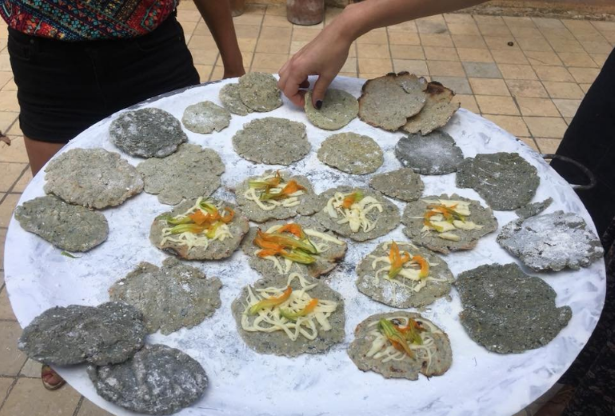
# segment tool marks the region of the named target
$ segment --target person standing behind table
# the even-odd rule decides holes
[[[32,171],[35,175],[49,159],[66,143],[88,127],[117,111],[157,95],[199,83],[199,76],[185,41],[183,30],[176,18],[176,10],[179,0],[67,0],[60,2],[53,0],[0,0],[0,14],[9,26],[8,48],[20,109],[19,121]],[[193,0],[208,26],[219,49],[224,65],[224,78],[240,76],[245,73],[232,19],[229,0]]]
[[[375,28],[388,26],[419,18],[452,11],[484,2],[469,0],[434,1],[430,0],[365,0],[346,7],[342,13],[317,36],[297,53],[280,69],[278,86],[294,104],[303,107],[305,101],[302,89],[309,88],[308,75],[318,75],[312,94],[314,107],[319,109],[328,87],[346,61],[351,44],[360,36]],[[590,169],[597,179],[597,184],[591,191],[578,192],[601,235],[605,251],[615,255],[615,50],[608,58],[596,80],[587,93],[565,134],[556,154],[569,157],[580,162]],[[603,311],[595,331],[575,361],[559,381],[566,386],[561,395],[543,406],[536,415],[545,416],[557,415],[566,416],[615,416],[615,259],[608,256],[606,300]],[[555,159],[550,165],[566,179],[577,183],[584,180],[583,176],[572,166]]]

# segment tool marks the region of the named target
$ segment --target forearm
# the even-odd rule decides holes
[[[229,0],[194,0],[195,4],[207,25],[218,47],[226,71],[239,71],[243,74],[243,63],[233,23],[230,4]]]
[[[334,21],[337,30],[348,38],[350,42],[373,29],[392,25],[420,18],[454,11],[485,2],[487,0],[366,0],[361,2],[347,6],[343,13]]]

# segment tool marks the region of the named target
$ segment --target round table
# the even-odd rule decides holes
[[[364,243],[350,242],[346,259],[324,280],[344,297],[346,306],[346,340],[323,355],[304,355],[293,359],[258,354],[247,347],[238,334],[229,307],[243,287],[260,278],[247,264],[247,257],[239,251],[224,262],[189,262],[210,276],[218,276],[224,285],[221,291],[222,306],[213,316],[190,330],[183,329],[167,336],[158,333],[148,336],[147,343],[163,343],[188,353],[202,364],[210,379],[210,386],[202,399],[179,414],[186,415],[409,415],[511,415],[535,400],[552,386],[570,365],[589,338],[601,313],[605,294],[605,270],[603,262],[595,262],[587,269],[537,274],[555,289],[557,306],[568,305],[574,310],[572,319],[553,341],[544,347],[519,354],[502,355],[489,352],[470,339],[459,322],[460,302],[455,288],[451,292],[451,299],[440,299],[420,312],[449,334],[453,351],[453,366],[442,376],[429,379],[421,375],[418,381],[388,380],[373,372],[364,373],[357,369],[346,353],[356,325],[372,314],[394,310],[362,295],[355,287],[355,266],[380,242],[393,239],[406,240],[399,227],[384,237]],[[5,279],[12,306],[22,327],[49,307],[75,304],[96,305],[109,300],[107,289],[143,261],[160,266],[166,254],[151,245],[148,236],[153,217],[171,208],[159,203],[155,196],[143,193],[117,207],[101,211],[109,221],[110,233],[107,242],[75,259],[63,256],[60,251],[38,237],[25,231],[12,219],[6,240]],[[245,177],[261,173],[272,166],[256,165],[241,158],[233,151],[231,138],[247,121],[264,117],[281,117],[304,122],[312,148],[310,154],[289,168],[295,173],[309,176],[317,193],[341,184],[366,187],[370,176],[347,175],[320,163],[315,155],[320,143],[333,133],[318,129],[308,122],[303,111],[285,100],[283,106],[269,113],[254,113],[244,117],[233,116],[229,128],[217,133],[202,135],[186,131],[190,142],[212,148],[219,152],[226,165],[221,187],[213,196],[233,200],[232,189]],[[547,213],[559,209],[580,214],[593,227],[590,217],[573,190],[536,152],[494,124],[461,108],[444,129],[454,138],[466,157],[473,157],[478,153],[517,152],[539,170],[541,182],[533,202],[552,197],[554,201]],[[452,253],[444,257],[455,275],[483,264],[516,262],[496,242],[497,232],[484,237],[472,251]],[[184,109],[191,104],[206,100],[220,104],[217,93],[224,84],[237,80],[227,80],[157,97],[135,107],[159,107],[181,119]],[[385,163],[377,172],[389,171],[401,167],[394,155],[394,145],[403,134],[386,132],[355,119],[342,130],[368,135],[378,141],[385,153]],[[118,415],[133,414],[104,400],[97,395],[82,366],[57,369],[74,388],[99,406]],[[96,124],[81,134],[62,150],[99,147],[121,153],[109,140],[108,128],[115,115]],[[455,174],[440,176],[423,176],[426,195],[452,193],[483,201],[474,190],[455,188]],[[43,195],[44,175],[41,171],[23,193],[20,203]],[[331,85],[359,96],[363,80],[339,77]],[[495,211],[500,227],[517,217],[513,212]],[[142,161],[122,154],[132,165]],[[403,210],[404,203],[394,202]]]

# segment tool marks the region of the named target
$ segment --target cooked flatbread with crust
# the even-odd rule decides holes
[[[348,350],[348,355],[361,371],[374,371],[386,378],[404,378],[410,380],[417,380],[420,372],[427,377],[443,375],[452,365],[452,351],[448,336],[435,324],[416,313],[398,311],[371,316],[359,324],[355,331],[355,337]]]
[[[462,197],[456,194],[451,195],[443,194],[439,196],[426,196],[416,201],[407,204],[402,217],[402,222],[405,226],[403,232],[416,244],[447,255],[450,251],[467,250],[474,248],[481,237],[497,229],[497,221],[490,208],[483,208],[479,202]]]
[[[429,250],[423,248],[419,248],[408,242],[400,241],[388,241],[378,245],[375,249],[361,261],[357,267],[357,277],[356,285],[360,292],[377,301],[396,308],[416,308],[428,305],[440,298],[448,295],[454,278],[446,262]]]
[[[344,302],[340,294],[328,287],[325,283],[306,276],[294,273],[287,277],[266,278],[259,280],[252,286],[245,287],[238,298],[232,304],[232,312],[237,324],[238,332],[249,347],[259,353],[290,357],[295,357],[302,354],[316,354],[325,353],[332,346],[343,341],[345,334],[344,327],[345,321]]]
[[[438,128],[445,126],[459,108],[461,103],[452,103],[451,101],[455,93],[438,82],[429,82],[425,91],[426,99],[425,105],[418,114],[408,119],[407,123],[401,128],[408,133],[419,133],[425,136]]]
[[[239,246],[244,236],[249,231],[249,220],[232,204],[218,200],[200,197],[196,200],[186,201],[174,208],[173,211],[164,213],[155,218],[150,230],[150,240],[153,245],[164,251],[183,259],[192,260],[216,260],[230,257]]]

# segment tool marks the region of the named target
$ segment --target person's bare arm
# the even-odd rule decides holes
[[[316,108],[320,107],[327,88],[343,66],[347,58],[350,46],[357,38],[373,29],[437,14],[449,12],[468,7],[484,2],[486,0],[365,0],[359,3],[348,5],[342,13],[315,38],[298,52],[280,69],[278,86],[293,103],[299,106],[304,106],[304,94],[300,89],[308,86],[307,79],[308,75],[319,75],[313,90],[313,104]]]
[[[242,57],[237,40],[232,18],[230,4],[229,0],[194,0],[195,4],[206,23],[218,47],[224,66],[224,78],[235,77],[245,74]]]

